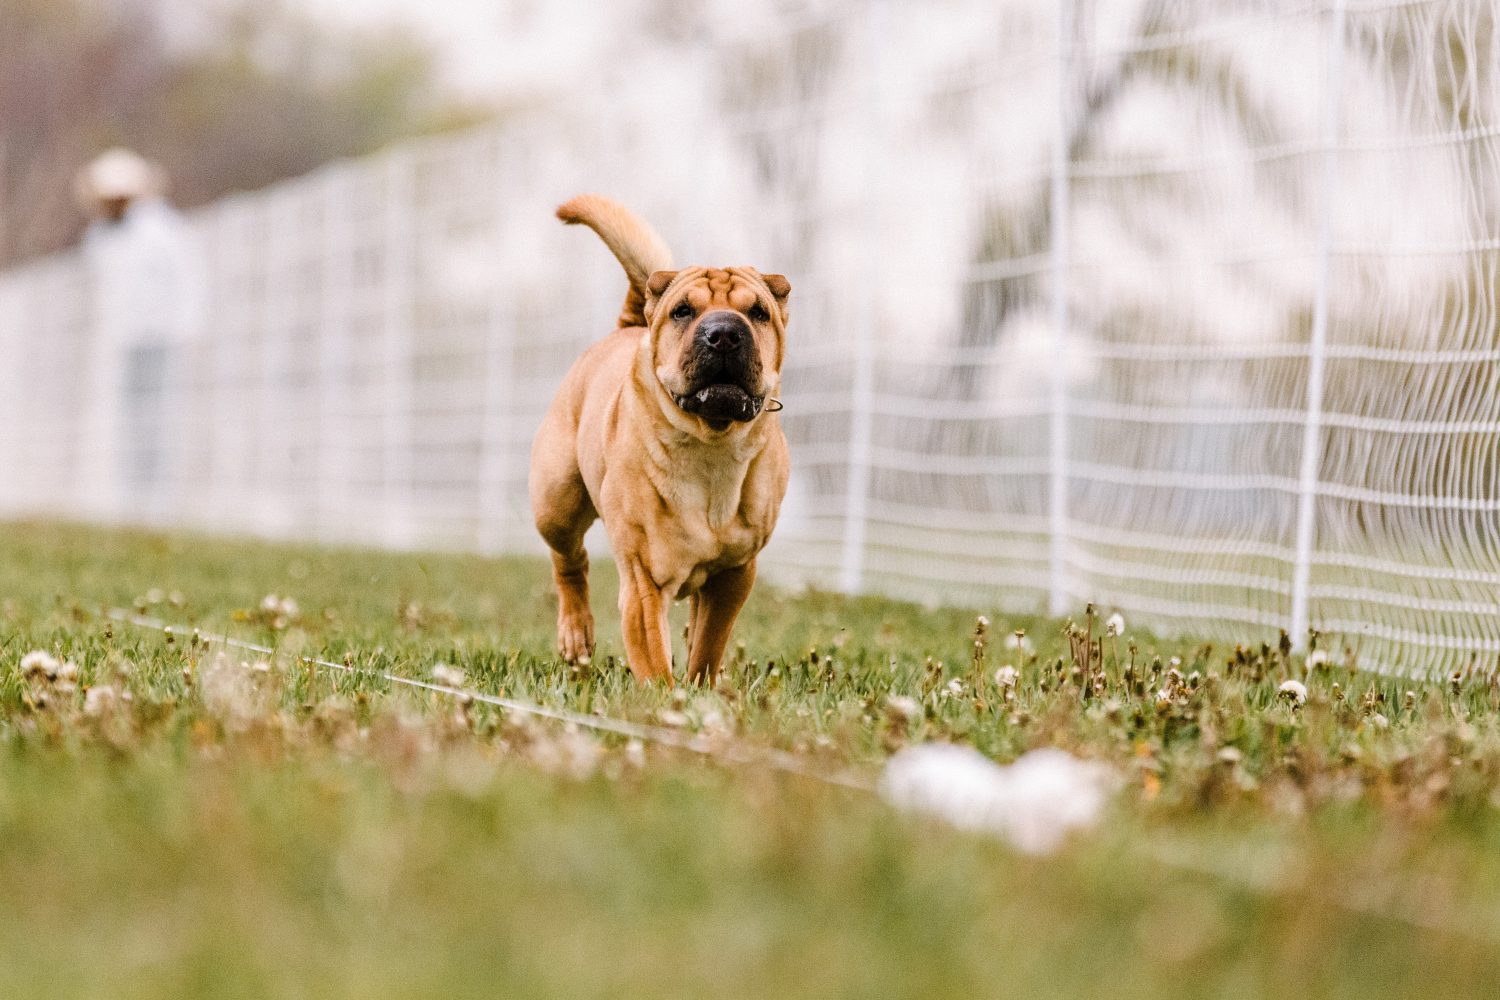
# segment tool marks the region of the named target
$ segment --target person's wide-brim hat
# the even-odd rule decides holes
[[[75,194],[81,208],[92,214],[106,201],[137,198],[159,194],[162,186],[159,170],[143,157],[127,149],[113,148],[100,155],[80,170],[75,181]]]

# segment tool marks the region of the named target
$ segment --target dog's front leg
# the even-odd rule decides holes
[[[668,616],[669,601],[640,562],[632,561],[620,564],[620,605],[624,645],[629,667],[639,681],[664,680],[670,685],[672,681],[672,660]]]
[[[734,624],[752,588],[756,571],[753,560],[744,565],[723,570],[706,581],[698,592],[690,631],[691,641],[688,657],[687,677],[692,682],[712,681],[719,667]]]

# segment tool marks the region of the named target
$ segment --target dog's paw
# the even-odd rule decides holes
[[[559,651],[564,660],[570,663],[587,663],[592,657],[595,648],[594,625],[591,615],[575,615],[560,618],[558,626],[558,643]]]

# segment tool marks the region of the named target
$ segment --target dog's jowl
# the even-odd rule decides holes
[[[618,567],[624,646],[631,671],[640,679],[672,679],[672,650],[667,614],[671,601],[691,597],[687,675],[692,680],[710,679],[719,666],[735,620],[753,585],[757,556],[771,535],[788,480],[787,443],[770,404],[780,388],[790,286],[785,277],[742,267],[673,269],[665,244],[644,222],[610,199],[585,194],[558,208],[560,219],[593,228],[624,267],[629,285],[616,330],[587,350],[569,370],[534,440],[529,491],[538,529],[551,548],[559,601],[559,651],[572,662],[593,655],[595,635],[589,603],[584,533],[596,518],[603,519]]]

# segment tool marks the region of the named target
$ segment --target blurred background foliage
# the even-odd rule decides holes
[[[166,168],[172,201],[187,207],[305,172],[331,159],[366,153],[401,138],[460,127],[491,116],[491,110],[455,93],[441,80],[435,55],[424,42],[397,28],[361,29],[330,25],[280,0],[232,0],[188,7],[149,0],[0,0],[0,267],[66,246],[77,237],[85,221],[71,204],[71,175],[89,158],[110,145],[134,147]]]

